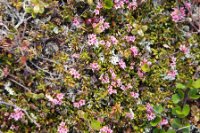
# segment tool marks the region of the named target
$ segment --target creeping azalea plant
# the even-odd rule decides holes
[[[108,0],[10,0],[0,0],[0,111],[0,132],[11,133],[35,132],[48,133],[123,133],[191,133],[200,132],[199,115],[200,81],[200,44],[200,18],[198,14],[200,8],[198,1],[182,0]]]

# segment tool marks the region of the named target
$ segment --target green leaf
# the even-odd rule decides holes
[[[185,104],[182,111],[185,116],[187,116],[190,112],[190,107],[187,103],[186,106]]]
[[[32,8],[28,7],[26,8],[25,9],[26,14],[27,13],[30,13],[34,10]]]
[[[106,9],[111,9],[113,6],[113,0],[103,0],[103,7]]]
[[[190,99],[194,99],[195,100],[200,98],[200,95],[198,95],[198,89],[197,89],[193,88],[195,89],[190,89],[188,93],[188,95]]]
[[[172,102],[175,104],[179,103],[181,100],[180,96],[178,94],[174,94],[173,96],[172,94]]]
[[[176,133],[176,131],[172,129],[170,129],[165,133]]]
[[[163,110],[163,109],[162,105],[156,105],[155,104],[154,109],[156,112],[157,113],[161,114]]]
[[[101,129],[101,122],[97,120],[92,120],[91,123],[91,128],[95,130],[97,130]]]
[[[155,126],[160,123],[161,119],[161,117],[156,117],[155,119],[150,122],[151,126]]]
[[[186,86],[180,83],[177,83],[176,86],[177,89],[185,89],[186,87]]]
[[[200,87],[200,79],[198,79],[192,83],[192,86],[197,89],[199,89]]]
[[[190,108],[189,105],[186,104],[186,106],[185,104],[182,110],[179,108],[175,109],[177,110],[175,111],[178,117],[183,118],[187,116],[190,112]]]
[[[151,71],[150,70],[149,66],[147,64],[143,64],[145,65],[141,66],[142,71],[147,72]]]
[[[180,119],[176,118],[174,118],[171,123],[172,127],[176,129],[181,128],[182,127]]]
[[[153,128],[153,133],[160,133],[160,129],[156,128],[154,130]]]

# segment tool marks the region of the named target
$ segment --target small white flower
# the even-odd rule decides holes
[[[6,82],[8,83],[4,84],[4,89],[11,95],[16,95],[16,94],[12,88],[10,88],[11,84],[10,82]]]
[[[114,65],[117,65],[120,59],[119,60],[119,56],[115,55],[114,55],[110,58],[110,62]]]

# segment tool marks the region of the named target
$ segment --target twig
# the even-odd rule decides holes
[[[40,124],[39,124],[32,118],[31,117],[25,109],[23,109],[20,107],[16,105],[2,101],[3,100],[0,100],[0,104],[4,104],[8,106],[11,106],[15,108],[18,108],[23,111],[31,122],[33,123],[38,127],[40,127]]]
[[[50,72],[41,68],[34,63],[30,61],[30,63],[36,67],[38,69],[50,75],[50,76],[54,75],[52,76],[57,76],[57,75]]]
[[[60,63],[56,61],[46,58],[41,57],[37,57],[39,58],[53,63],[60,65]]]
[[[192,126],[190,125],[191,126],[186,126],[178,129],[175,131],[179,131],[186,128],[190,128]]]
[[[26,90],[30,92],[31,92],[31,90],[25,86],[13,79],[9,78],[8,77],[9,80],[20,86]]]

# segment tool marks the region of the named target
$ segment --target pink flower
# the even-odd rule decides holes
[[[126,87],[123,85],[121,85],[120,88],[121,89],[124,91],[126,91]]]
[[[80,54],[78,54],[74,53],[72,56],[72,58],[79,58],[80,56]]]
[[[164,79],[172,80],[175,80],[176,76],[177,74],[178,76],[178,74],[177,70],[172,70],[168,71],[166,77],[165,75]]]
[[[127,28],[127,31],[130,32],[131,32],[132,26],[130,24],[126,24]]]
[[[122,82],[121,79],[117,79],[116,82],[117,83],[117,87],[118,87],[122,86]]]
[[[154,119],[155,119],[156,116],[153,111],[153,107],[148,103],[147,102],[146,107],[147,114],[146,114],[148,121],[150,121]]]
[[[105,126],[100,129],[100,133],[113,133],[113,130],[108,127],[109,126]]]
[[[136,46],[132,46],[130,49],[134,56],[134,57],[138,55],[138,48]]]
[[[162,121],[160,123],[161,126],[166,125],[168,124],[168,120],[166,119],[162,119]]]
[[[170,65],[171,69],[175,70],[176,66],[176,59],[173,55],[173,57],[171,57],[171,61]]]
[[[189,54],[190,51],[189,48],[184,45],[180,45],[179,49],[181,49],[179,50],[185,54]]]
[[[112,44],[116,45],[118,42],[118,41],[114,36],[110,36],[110,41],[111,39]]]
[[[131,10],[136,10],[136,9],[138,5],[136,0],[133,0],[133,2],[130,2],[128,5],[128,9]]]
[[[59,124],[58,131],[57,129],[58,133],[65,133],[69,132],[69,131],[64,122],[62,122]]]
[[[74,69],[75,68],[70,68],[69,72],[74,78],[79,79],[80,79],[80,74],[78,73],[79,72]]]
[[[7,77],[9,75],[9,71],[8,67],[4,67],[6,68],[3,68],[3,73],[1,74],[5,77]]]
[[[110,69],[109,72],[111,73],[111,77],[112,79],[116,79],[116,75],[113,69]]]
[[[134,119],[134,112],[133,114],[132,110],[128,113],[126,113],[126,117],[130,118],[131,120]]]
[[[100,11],[99,9],[95,9],[94,12],[95,15],[99,15]]]
[[[80,106],[78,102],[74,102],[73,105],[74,107],[79,108],[80,108]]]
[[[59,93],[55,95],[57,96],[54,98],[52,96],[48,95],[46,95],[46,98],[55,105],[61,105],[63,101],[62,101],[64,97],[64,94],[63,93]]]
[[[98,1],[96,8],[100,9],[103,8],[103,5],[99,2]]]
[[[175,22],[181,21],[183,19],[185,19],[183,18],[187,15],[185,15],[185,11],[184,7],[180,7],[180,9],[178,8],[173,8],[174,11],[171,13],[172,20]]]
[[[144,74],[145,73],[140,70],[138,70],[137,73],[140,78],[143,78]]]
[[[79,27],[80,25],[80,21],[78,17],[75,17],[72,22],[72,25],[76,27]]]
[[[119,62],[119,66],[123,69],[127,68],[126,67],[126,63],[121,59]]]
[[[14,119],[16,121],[20,120],[24,115],[24,113],[21,109],[17,108],[15,108],[13,113],[11,113],[9,119]]]
[[[187,10],[190,11],[191,7],[191,3],[189,2],[185,2],[184,4]]]
[[[136,36],[126,36],[124,37],[127,42],[134,42],[136,38],[134,37]]]
[[[111,46],[111,42],[108,41],[107,40],[105,44],[107,48],[110,48]]]
[[[100,68],[100,65],[99,67],[98,63],[92,63],[91,62],[90,67],[94,73],[95,69],[97,72]]]
[[[113,94],[117,94],[117,91],[115,89],[114,90],[112,86],[107,87],[109,88],[108,91],[108,92],[110,95]]]
[[[99,79],[100,79],[103,84],[109,83],[110,81],[108,75],[109,74],[102,74]]]
[[[60,93],[56,95],[56,98],[60,101],[62,101],[64,97],[64,94],[62,93]]]
[[[115,3],[114,8],[117,9],[125,7],[124,6],[124,1],[122,0],[114,0],[114,5]]]
[[[149,65],[153,64],[145,58],[140,62],[141,67],[142,66],[146,64]]]
[[[79,103],[80,106],[84,106],[85,104],[85,100],[80,100]]]
[[[148,113],[147,116],[148,121],[150,121],[154,119],[155,119],[156,115],[153,113]]]
[[[97,38],[95,34],[89,34],[88,37],[88,45],[91,45],[89,46],[94,45],[98,45],[98,41]]]
[[[139,97],[139,93],[131,92],[130,93],[133,98],[138,98]]]
[[[77,102],[72,103],[74,104],[72,105],[77,108],[79,108],[85,105],[85,103],[86,105],[85,100],[81,100]]]

